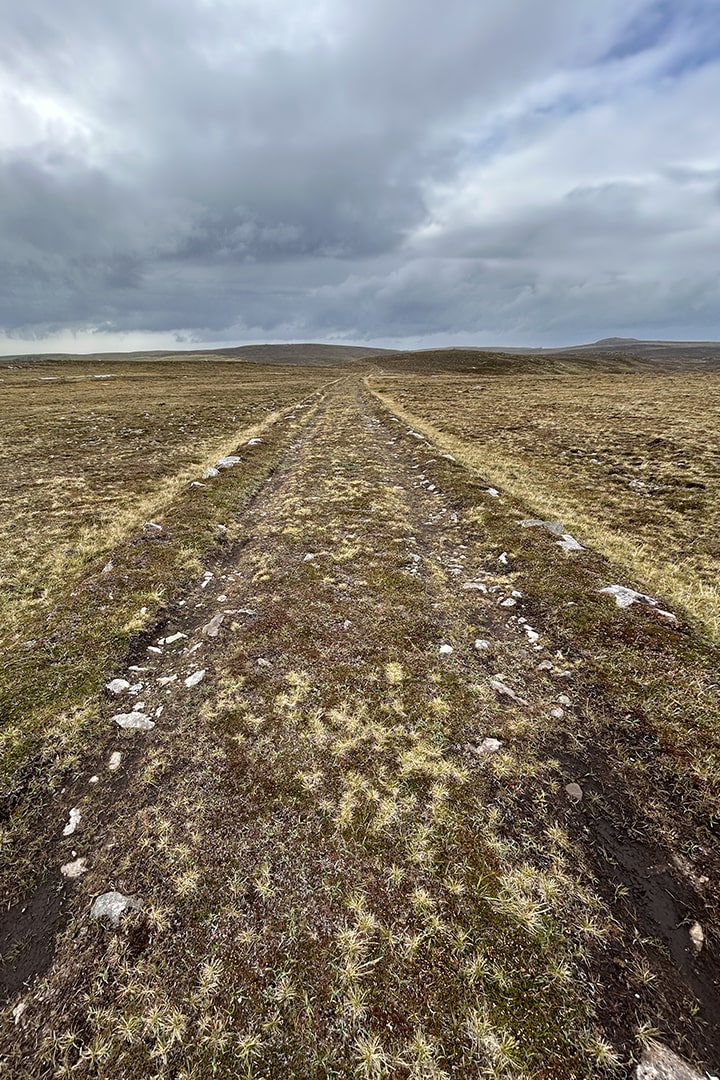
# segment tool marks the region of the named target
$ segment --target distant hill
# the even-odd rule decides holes
[[[141,360],[146,361],[163,361],[224,360],[265,364],[326,366],[362,360],[376,356],[390,354],[394,351],[369,347],[308,343],[283,343],[279,344],[256,344],[234,347],[224,346],[209,350],[157,350],[142,352],[112,352],[85,354],[69,354],[51,353],[0,358],[6,362],[17,363],[46,361],[81,360],[96,360],[104,362]]]
[[[480,375],[519,373],[552,374],[594,372],[678,371],[720,371],[720,342],[685,342],[643,341],[635,339],[609,338],[594,343],[555,349],[500,349],[456,348],[399,352],[377,358],[377,365],[385,371],[428,373],[435,372],[476,373]]]
[[[230,348],[220,348],[196,355],[211,356],[219,359],[225,358],[258,363],[300,364],[316,366],[332,365],[346,361],[361,360],[371,357],[393,354],[393,350],[364,347],[327,344],[303,343],[293,344],[248,345]]]
[[[594,372],[630,372],[648,370],[720,371],[720,342],[645,341],[633,338],[610,337],[595,342],[560,348],[472,347],[407,351],[320,343],[255,344],[240,346],[221,346],[211,350],[157,351],[122,353],[99,353],[81,356],[68,354],[49,354],[0,359],[13,363],[72,360],[125,361],[224,361],[274,365],[330,366],[350,364],[387,371],[424,373],[441,372],[476,373],[480,375],[519,373],[552,374]]]

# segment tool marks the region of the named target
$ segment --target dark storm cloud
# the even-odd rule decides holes
[[[416,0],[319,0],[302,5],[256,0],[97,0],[28,0],[22,5],[0,0],[4,36],[0,41],[0,327],[10,334],[45,335],[68,328],[187,333],[197,336],[412,338],[447,333],[578,333],[597,322],[598,306],[634,282],[637,310],[627,318],[650,319],[679,271],[704,297],[713,275],[698,229],[713,234],[717,163],[697,109],[718,80],[716,64],[690,64],[708,10],[701,2],[689,5],[687,19],[670,18],[661,3],[577,0],[491,2]],[[684,77],[672,88],[683,130],[671,148],[658,118],[664,106],[663,71],[684,57]],[[576,316],[558,308],[574,295]]]

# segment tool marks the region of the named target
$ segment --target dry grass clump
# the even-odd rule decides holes
[[[489,481],[520,499],[541,518],[560,519],[579,540],[609,556],[650,591],[685,609],[716,638],[720,638],[720,431],[720,374],[641,374],[534,376],[530,374],[374,377],[371,384],[410,423],[420,427],[466,463],[482,471]]]

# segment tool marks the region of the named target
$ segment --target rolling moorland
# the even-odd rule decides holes
[[[125,357],[7,359],[0,362],[0,779],[3,797],[0,840],[0,1064],[9,1077],[320,1077],[698,1078],[720,1070],[720,716],[719,649],[720,350],[710,343],[691,349],[617,341],[553,352],[437,350],[413,354],[305,346]]]

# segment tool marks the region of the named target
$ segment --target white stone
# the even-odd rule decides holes
[[[184,680],[185,685],[188,689],[194,687],[200,683],[204,679],[206,672],[204,668],[193,673]]]
[[[263,441],[263,439],[259,438],[253,438],[249,440],[248,441],[247,445],[249,446],[253,446],[260,445]]]
[[[118,695],[123,693],[130,689],[130,682],[121,678],[115,678],[106,684],[106,688],[111,694]]]
[[[108,561],[103,567],[102,572],[104,574],[110,573],[112,570],[114,565],[112,561]]]
[[[636,602],[643,603],[653,607],[658,607],[658,602],[652,598],[646,595],[629,588],[619,585],[612,585],[598,590],[602,594],[612,595],[615,599],[617,607],[625,609],[629,607]]]
[[[565,716],[563,708],[556,707],[551,710],[551,716],[556,719],[561,719]]]
[[[448,644],[443,644],[439,646],[439,651],[440,655],[448,655],[452,654],[454,650],[452,646]]]
[[[158,523],[151,521],[145,523],[143,527],[145,532],[154,533],[163,532],[163,527]]]
[[[130,712],[116,715],[112,718],[117,725],[123,729],[128,730],[151,730],[156,725],[144,712]]]
[[[529,644],[534,644],[538,642],[540,637],[539,633],[534,630],[529,626],[525,626],[525,632],[528,638]]]
[[[87,872],[87,858],[82,857],[65,864],[60,867],[60,871],[63,876],[70,879],[77,879],[83,874]]]
[[[170,645],[178,641],[183,639],[187,639],[188,635],[182,632],[178,632],[160,641],[160,644]]]
[[[561,539],[556,542],[565,552],[567,552],[583,550],[583,546],[570,534],[564,533]]]
[[[272,667],[272,663],[265,658],[258,658],[257,663],[258,666],[265,669],[268,669]]]
[[[120,766],[122,759],[122,753],[119,751],[114,751],[111,755],[108,762],[108,769],[111,771],[116,771]]]
[[[158,647],[151,645],[147,647],[147,650],[155,655],[162,655],[162,649]]]
[[[563,694],[558,697],[558,700],[561,705],[568,707],[570,707],[572,703],[570,698],[566,695]]]
[[[216,477],[219,475],[219,470],[214,467],[209,467],[202,473],[202,478],[203,480]]]
[[[528,702],[524,699],[520,698],[513,690],[497,678],[490,680],[490,685],[497,693],[510,699],[520,704],[527,706]]]
[[[99,781],[99,776],[95,775],[94,775],[89,778],[89,784],[97,784]]]
[[[172,675],[158,678],[157,683],[162,687],[167,685],[177,680],[178,677],[176,673]]]
[[[71,808],[69,815],[69,820],[63,829],[63,836],[67,836],[71,835],[76,831],[81,819],[81,811],[77,808]]]
[[[496,752],[504,746],[504,742],[495,738],[487,737],[477,746],[472,748],[478,756],[487,756]]]
[[[303,557],[303,562],[311,562],[315,560],[316,556],[314,553],[308,553]]]
[[[234,455],[227,455],[229,456],[221,457],[216,463],[216,469],[229,469],[242,462],[242,457]]]
[[[511,607],[516,606],[517,602],[515,598],[509,597],[504,600],[500,602],[500,606],[507,607]]]
[[[645,1050],[641,1061],[636,1070],[636,1080],[703,1080],[702,1075],[676,1054],[662,1044],[653,1042]],[[707,1072],[707,1080],[718,1080]]]
[[[493,487],[489,487],[491,488],[486,489],[487,494],[491,496],[492,497],[499,497],[500,494],[498,490]]]
[[[198,481],[193,481],[190,485],[191,488],[204,488],[207,486],[206,485]]]
[[[127,911],[140,910],[143,902],[116,891],[111,891],[97,897],[94,901],[90,911],[90,917],[96,919],[108,919],[113,926],[118,927],[121,918]]]
[[[478,651],[485,651],[490,649],[490,642],[485,639],[477,638],[474,643],[474,648]]]
[[[704,945],[705,939],[703,928],[699,922],[694,921],[689,930],[689,935],[694,953],[697,955],[702,951]]]
[[[209,622],[202,627],[202,633],[207,636],[214,638],[218,636],[219,630],[225,616],[221,613],[217,613]]]
[[[14,1008],[12,1012],[14,1022],[16,1026],[20,1024],[23,1016],[28,1007],[27,1002],[21,1000]]]

